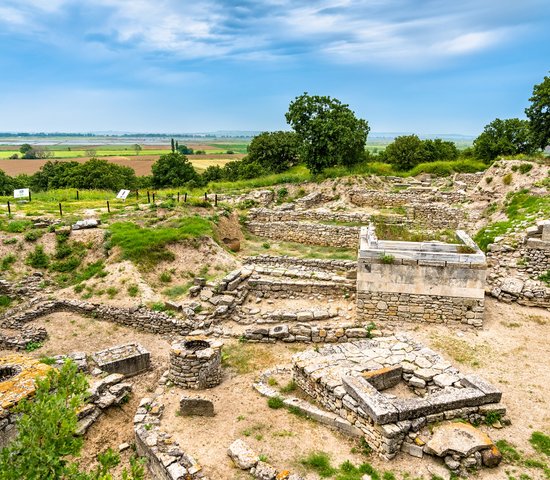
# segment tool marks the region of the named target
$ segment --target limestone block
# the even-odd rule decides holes
[[[186,416],[206,416],[211,417],[215,415],[213,402],[207,399],[200,397],[193,397],[183,396],[180,400],[180,409],[181,415]]]
[[[259,460],[258,456],[245,442],[240,439],[237,439],[230,445],[227,452],[231,459],[232,459],[236,466],[243,470],[247,470],[252,468],[257,464]]]
[[[442,457],[452,454],[456,454],[463,458],[472,455],[474,452],[492,448],[494,443],[485,433],[469,424],[461,423],[444,423],[435,427],[431,438],[424,447],[427,453]]]

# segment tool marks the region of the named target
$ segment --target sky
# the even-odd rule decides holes
[[[533,87],[550,71],[550,0],[265,0],[18,0],[0,0],[0,131],[55,132],[123,131],[128,132],[208,132],[220,130],[269,130],[288,129],[284,116],[292,99],[305,92],[336,97],[369,122],[372,132],[399,132],[476,135],[494,118],[523,117]]]

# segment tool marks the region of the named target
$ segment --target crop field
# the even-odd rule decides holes
[[[48,161],[56,160],[67,161],[76,161],[82,163],[92,157],[86,156],[84,157],[79,157],[39,159],[12,159],[0,158],[0,170],[11,176],[22,174],[32,174],[36,172]],[[151,175],[151,167],[158,159],[160,155],[150,155],[128,156],[116,155],[118,156],[96,156],[109,161],[118,165],[131,167],[135,171],[137,176]],[[218,154],[205,154],[203,155],[190,155],[189,159],[192,164],[199,173],[203,171],[210,165],[217,165],[222,166],[231,161],[239,160],[245,155],[241,154],[228,155]]]

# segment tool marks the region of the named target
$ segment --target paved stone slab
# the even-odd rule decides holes
[[[461,384],[467,387],[476,388],[482,391],[485,395],[487,401],[484,401],[484,403],[499,403],[502,397],[502,393],[494,386],[477,375],[471,374],[466,376],[461,380]]]
[[[469,424],[463,423],[443,423],[434,428],[432,437],[427,443],[425,447],[426,452],[441,457],[451,454],[456,454],[462,457],[466,457],[474,453],[474,452],[492,448],[494,443],[485,433]]]

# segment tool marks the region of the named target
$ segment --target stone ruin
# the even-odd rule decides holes
[[[6,446],[8,442],[12,440],[16,433],[16,421],[18,417],[14,409],[20,401],[33,395],[35,391],[35,379],[46,374],[52,367],[39,362],[22,355],[15,354],[2,357],[0,357],[0,448]]]
[[[373,320],[383,325],[406,321],[438,323],[458,323],[479,327],[483,325],[485,285],[487,265],[485,255],[463,230],[456,233],[462,244],[450,244],[438,242],[410,242],[378,240],[372,227],[363,227],[361,231],[357,270],[357,314],[359,320]]]
[[[184,388],[189,389],[201,390],[214,387],[220,383],[222,378],[221,355],[222,342],[218,340],[213,340],[203,336],[188,336],[183,339],[183,341],[173,344],[170,351],[170,366],[168,375],[168,379],[175,384]]]
[[[437,353],[402,333],[391,336],[360,340],[348,343],[330,345],[296,354],[293,359],[293,377],[298,386],[310,397],[323,407],[359,429],[370,447],[385,459],[392,459],[400,450],[421,457],[424,452],[432,454],[435,449],[423,448],[424,442],[415,441],[423,427],[447,420],[460,419],[479,424],[490,412],[496,412],[500,417],[506,413],[505,407],[500,403],[502,393],[477,375],[463,375]]]
[[[132,376],[144,372],[150,368],[150,353],[138,343],[130,343],[128,344],[116,346],[94,353],[92,357],[98,368],[109,373],[120,373],[126,376]]]

